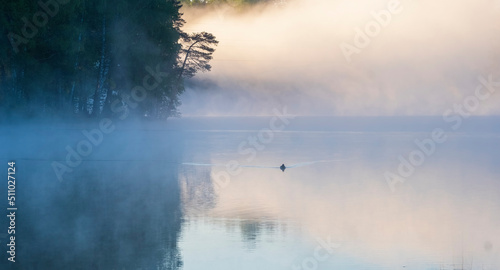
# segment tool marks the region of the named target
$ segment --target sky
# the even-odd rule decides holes
[[[456,104],[463,104],[481,83],[477,78],[492,76],[494,82],[500,80],[500,0],[431,1],[389,0],[297,0],[278,5],[259,5],[243,10],[228,6],[213,6],[205,9],[183,8],[187,23],[183,29],[188,32],[212,32],[219,41],[212,63],[212,71],[198,75],[187,83],[180,110],[184,116],[221,116],[270,115],[273,109],[286,106],[290,112],[299,115],[356,116],[392,116],[441,115]],[[494,93],[474,107],[473,115],[500,115],[500,93]]]

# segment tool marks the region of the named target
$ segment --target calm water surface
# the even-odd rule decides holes
[[[11,142],[11,146],[2,150],[2,162],[17,158],[18,182],[18,268],[23,269],[334,269],[500,269],[500,131],[473,125],[458,132],[446,132],[447,139],[406,178],[391,190],[384,176],[387,171],[397,173],[400,155],[407,160],[410,153],[418,149],[413,140],[428,138],[434,127],[447,127],[439,120],[421,121],[394,129],[386,122],[361,121],[358,125],[346,125],[343,121],[325,128],[324,121],[298,120],[302,125],[292,123],[280,132],[259,132],[269,127],[269,118],[253,119],[181,119],[161,127],[134,129],[120,128],[105,137],[102,143],[59,183],[51,166],[53,160],[65,160],[65,145],[74,145],[83,138],[79,128],[24,128],[8,134],[3,132],[0,140]],[[300,165],[283,171],[276,168],[283,163]],[[251,146],[251,136],[255,136],[259,145]]]

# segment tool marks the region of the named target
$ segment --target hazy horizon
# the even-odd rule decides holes
[[[181,98],[183,105],[179,108],[184,115],[211,115],[215,116],[238,115],[266,115],[275,107],[287,106],[297,115],[369,116],[388,115],[441,115],[456,103],[462,103],[465,98],[473,93],[480,83],[478,77],[492,75],[495,82],[500,81],[500,38],[496,33],[500,32],[500,4],[493,0],[467,1],[395,1],[399,6],[398,13],[392,14],[388,24],[381,29],[359,53],[352,54],[350,64],[345,58],[339,45],[344,43],[353,44],[357,28],[362,29],[375,20],[372,12],[380,14],[391,1],[303,0],[290,0],[281,5],[261,4],[244,9],[223,5],[201,8],[183,7],[187,22],[184,28],[187,32],[208,31],[216,35],[220,42],[214,55],[212,72],[199,74],[186,84],[186,91]],[[496,94],[481,103],[474,115],[500,115],[500,95]]]

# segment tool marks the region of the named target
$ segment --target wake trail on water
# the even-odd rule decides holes
[[[294,168],[321,163],[334,162],[355,160],[352,158],[348,159],[342,159],[322,160],[312,161],[299,163],[287,166],[285,165],[287,169]],[[221,166],[227,166],[227,164],[220,164],[200,163],[182,163],[182,165],[199,166],[214,166],[212,167]],[[267,168],[278,169],[281,167],[277,166],[272,166],[252,165],[238,165],[235,167],[250,168]]]
[[[200,166],[227,166],[227,164],[216,164],[198,163],[182,163],[182,165]],[[269,166],[251,165],[238,165],[235,167],[252,168],[279,168],[279,166]]]
[[[287,165],[287,169],[292,168],[300,167],[314,164],[321,163],[333,162],[342,161],[346,161],[355,160],[352,158],[348,158],[350,159],[341,159],[323,160],[314,161],[299,163],[288,166]]]

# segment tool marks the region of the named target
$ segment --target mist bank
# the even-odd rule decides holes
[[[106,118],[102,119],[75,121],[48,119],[41,120],[35,119],[23,121],[4,122],[0,128],[0,138],[6,142],[13,137],[13,129],[21,136],[39,136],[41,132],[49,137],[52,132],[61,132],[61,136],[69,138],[76,135],[81,137],[84,130],[99,130],[101,125],[105,124],[107,130],[111,130],[111,134],[116,132],[147,131],[224,131],[240,131],[257,130],[269,127],[269,122],[277,115],[267,115],[265,116],[228,116],[224,117],[194,116],[185,116],[178,118],[170,118],[166,121],[162,120],[152,121],[144,121],[140,119],[131,119],[125,122],[115,121]],[[430,132],[435,128],[440,128],[453,133],[500,133],[500,116],[471,116],[467,118],[459,118],[457,114],[449,117],[435,116],[304,116],[288,114],[290,118],[282,131],[320,132]],[[66,134],[63,132],[75,132]]]
[[[204,8],[184,6],[182,10],[187,21],[184,29],[191,31],[205,29],[218,37],[220,43],[214,56],[212,72],[198,75],[187,83],[180,110],[185,115],[206,115],[219,116],[242,115],[265,115],[274,108],[287,106],[297,114],[347,116],[441,115],[455,104],[462,104],[481,84],[480,78],[491,76],[498,86],[500,79],[500,40],[496,34],[500,29],[500,3],[491,0],[469,1],[395,1],[297,0],[278,5],[265,3],[249,6],[242,10],[229,5],[221,5]],[[498,90],[480,103],[473,115],[500,115],[500,97]]]
[[[366,117],[346,116],[342,117],[320,116],[295,116],[279,131],[288,132],[338,132],[371,133],[430,133],[437,128],[453,134],[468,134],[472,133],[493,134],[500,132],[500,117],[495,116],[487,117],[478,116],[469,118],[460,122],[455,118],[442,119],[442,117],[426,116],[400,117]],[[275,116],[245,117],[200,117],[192,116],[179,119],[172,119],[164,128],[168,130],[201,131],[239,131],[243,132],[251,130],[260,130],[269,128],[271,119]]]
[[[61,126],[55,127],[26,126],[22,128],[6,130],[4,126],[0,126],[0,162],[15,162],[16,172],[16,204],[23,210],[16,213],[16,262],[13,267],[6,259],[0,262],[1,269],[149,269],[179,269],[183,260],[177,245],[180,235],[182,213],[177,175],[182,151],[181,137],[170,134],[132,130],[117,130],[104,136],[101,144],[95,145],[90,149],[79,146],[86,138],[80,129],[69,129]],[[81,148],[88,152],[80,157],[84,160],[78,163],[74,153],[70,158],[74,165],[59,180],[53,166],[54,162],[66,163],[69,148],[81,154]],[[0,219],[0,226],[8,228],[9,219]],[[7,198],[7,188],[1,188],[0,193]],[[4,245],[7,235],[0,239]],[[2,213],[7,215],[5,208]]]

